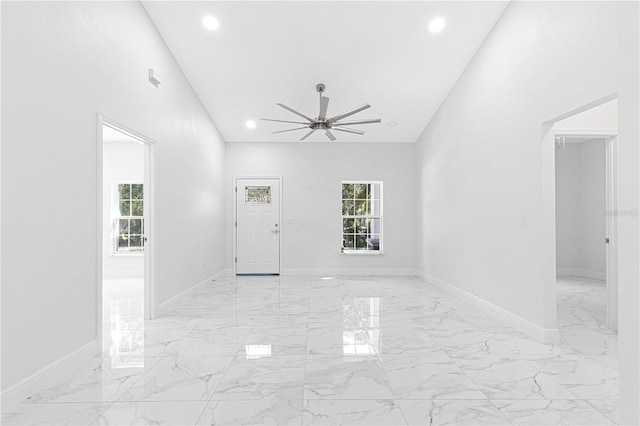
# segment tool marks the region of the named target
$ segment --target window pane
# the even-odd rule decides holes
[[[343,200],[342,203],[342,215],[354,215],[354,201],[352,200]]]
[[[367,199],[367,190],[368,184],[355,184],[354,188],[355,194],[355,198],[358,199]]]
[[[367,238],[368,248],[370,250],[379,250],[379,235],[377,234],[372,234]]]
[[[381,232],[381,228],[380,219],[378,218],[373,218],[369,219],[370,223],[369,224],[369,233],[376,234],[380,234]]]
[[[131,202],[132,212],[131,211],[131,216],[143,216],[143,201],[141,200],[136,200]]]
[[[356,200],[355,203],[355,214],[358,215],[363,215],[367,214],[366,205],[367,204],[366,200]]]
[[[354,247],[354,235],[343,235],[343,247],[346,249],[353,249]]]
[[[118,185],[119,193],[119,199],[123,200],[130,199],[131,192],[130,191],[130,184],[120,184]]]
[[[122,236],[122,235],[118,237],[117,242],[117,251],[127,251],[128,249],[128,237],[126,236]]]
[[[342,198],[345,199],[353,199],[354,197],[354,185],[352,184],[342,184]]]
[[[365,234],[369,233],[368,220],[369,219],[362,218],[358,218],[360,219],[355,219],[355,233],[360,234]]]
[[[366,235],[356,235],[355,240],[355,246],[356,250],[366,250],[367,248]]]
[[[142,219],[134,219],[130,220],[130,233],[133,234],[142,234]]]
[[[131,214],[131,202],[129,201],[120,201],[119,206],[119,212],[121,216],[130,216]]]
[[[132,184],[131,187],[131,198],[133,199],[137,199],[142,200],[143,198],[143,185],[141,184]]]
[[[354,219],[343,219],[343,232],[344,234],[355,233],[354,223]]]
[[[117,222],[118,222],[117,226],[118,232],[118,234],[123,235],[129,234],[129,220],[127,219],[118,219]]]
[[[380,200],[374,200],[370,202],[370,214],[373,215],[380,215]]]
[[[142,246],[142,239],[140,235],[131,235],[130,238],[130,247],[132,247],[132,250],[135,246],[135,250],[141,250]]]
[[[245,204],[271,204],[271,186],[247,186],[245,189]]]

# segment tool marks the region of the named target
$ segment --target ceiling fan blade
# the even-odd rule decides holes
[[[332,126],[356,125],[361,124],[380,123],[382,119],[367,119],[369,120],[351,121],[349,122],[333,123]]]
[[[325,120],[329,102],[329,98],[327,97],[321,97],[320,100],[320,109],[319,113],[318,120]]]
[[[312,129],[300,139],[300,141],[304,140],[316,131],[316,129]]]
[[[259,119],[264,121],[281,122],[285,123],[302,124],[308,124],[310,123],[292,121],[282,120],[272,119],[264,118]]]
[[[366,132],[362,131],[353,129],[342,128],[338,128],[334,127],[332,129],[336,131],[339,131],[351,133],[361,135],[362,135]]]
[[[283,130],[279,131],[271,132],[274,134],[288,132],[297,130],[306,129],[310,127],[308,126],[303,126],[305,127],[300,127],[296,128]]]
[[[341,114],[335,116],[329,119],[330,121],[335,122],[352,115],[371,107],[370,106],[369,104],[364,104],[351,110],[345,112]]]
[[[330,130],[327,129],[325,133],[328,138],[332,141],[335,141],[337,138],[332,134]]]
[[[285,105],[281,103],[277,103],[277,105],[295,114],[304,118],[310,122],[313,122],[314,120],[307,116]]]

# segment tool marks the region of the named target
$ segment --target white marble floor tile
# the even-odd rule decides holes
[[[595,409],[585,401],[581,400],[510,400],[506,401],[502,400],[493,400],[496,405],[513,424],[520,425],[595,425],[601,426],[612,425],[613,422]]]
[[[620,423],[619,422],[619,399],[600,399],[598,400],[589,400],[588,402],[601,413],[606,416],[616,424]]]
[[[513,351],[507,347],[491,333],[479,330],[472,327],[452,329],[443,328],[435,329],[426,329],[429,335],[439,347],[448,353],[458,356],[488,354],[513,354]]]
[[[251,355],[237,355],[228,368],[212,399],[217,400],[244,400],[279,399],[296,400],[303,399],[303,387],[306,356],[264,356],[259,354],[255,356]]]
[[[53,386],[43,389],[29,397],[25,403],[78,402],[104,402],[113,401],[117,399],[158,362],[161,358],[151,357],[141,357],[132,359],[106,358],[95,358],[80,366],[74,376],[60,382]]]
[[[478,386],[471,381],[459,367],[452,362],[448,355],[443,352],[436,352],[431,354],[403,355],[382,355],[382,365],[396,398],[401,399],[486,399],[485,395],[481,392]]]
[[[120,397],[119,402],[128,401],[186,401],[209,400],[217,387],[233,358],[232,356],[183,356],[177,357],[169,356],[162,359]]]
[[[545,346],[451,294],[414,277],[285,277],[229,277],[201,286],[196,293],[173,306],[169,314],[153,320],[142,320],[141,283],[119,283],[105,299],[110,305],[104,316],[105,351],[72,375],[61,378],[58,384],[35,392],[27,403],[3,409],[3,424],[109,424],[317,424],[524,424],[609,424],[618,421],[618,382],[617,335],[605,327],[604,288],[601,282],[576,279],[558,280],[558,313],[562,343]]]
[[[251,328],[239,350],[238,355],[250,355],[253,353],[261,353],[267,351],[272,355],[305,355],[307,352],[307,327],[284,327],[282,328]]]
[[[378,353],[385,354],[400,354],[427,353],[440,349],[424,328],[400,328],[390,327],[386,326],[379,329],[378,342],[376,346]]]
[[[577,356],[559,356],[543,358],[531,358],[530,361],[537,365],[541,371],[553,378],[553,379],[581,399],[617,399],[619,394],[619,374],[617,370],[600,361],[596,357]]]
[[[4,408],[0,424],[8,426],[11,425],[72,425],[85,426],[92,422],[110,406],[110,404],[104,403],[56,403],[54,404],[22,404],[5,412]]]
[[[244,341],[249,330],[249,327],[224,327],[226,328],[204,329],[193,329],[176,347],[172,349],[172,353],[178,356],[195,356],[218,355],[235,355]]]
[[[483,400],[435,400],[399,400],[400,405],[409,425],[428,425],[432,426],[449,425],[511,425],[511,423],[504,415],[491,401]]]
[[[302,421],[302,425],[406,425],[405,419],[397,401],[391,399],[379,400],[371,399],[373,400],[305,400],[304,405]]]
[[[92,425],[111,425],[115,426],[132,425],[165,425],[169,426],[184,425],[194,425],[208,402],[200,401],[164,401],[162,402],[116,402],[93,422]]]
[[[377,357],[369,355],[362,356],[358,355],[340,356],[322,356],[308,355],[307,359],[304,386],[304,399],[393,399],[392,391],[384,371]]]
[[[212,400],[205,409],[200,419],[198,420],[197,425],[247,425],[300,425],[302,420],[302,412],[303,400]]]
[[[459,357],[453,356],[454,362],[459,365],[471,380],[478,385],[483,392],[491,399],[577,399],[577,396],[550,377],[529,361],[510,355],[485,355]]]

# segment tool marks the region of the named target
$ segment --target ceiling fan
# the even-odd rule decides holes
[[[320,104],[319,113],[316,118],[311,118],[281,103],[277,103],[277,105],[305,119],[307,122],[282,120],[263,118],[260,120],[296,124],[300,124],[304,126],[272,132],[275,134],[305,129],[311,129],[299,140],[301,141],[306,139],[317,130],[324,130],[327,137],[333,142],[337,139],[331,130],[362,135],[366,132],[350,128],[344,126],[374,123],[381,123],[381,118],[364,120],[340,122],[345,118],[369,108],[370,104],[365,104],[329,118],[326,118],[329,101],[328,97],[322,96],[325,89],[325,85],[321,83],[316,85],[316,90],[320,96]]]

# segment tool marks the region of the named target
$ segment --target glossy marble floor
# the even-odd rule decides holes
[[[604,327],[604,283],[570,278],[558,280],[558,304],[562,341],[556,345],[542,345],[461,300],[415,277],[240,277],[211,283],[165,316],[151,321],[141,320],[142,302],[134,294],[135,283],[129,283],[121,297],[106,297],[105,333],[110,339],[103,353],[56,386],[42,390],[2,417],[2,424],[86,424],[107,425],[144,424],[190,425],[261,424],[500,425],[615,424],[617,408],[618,376],[615,334]]]

